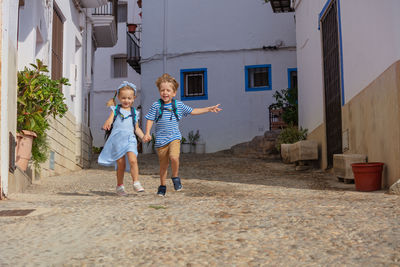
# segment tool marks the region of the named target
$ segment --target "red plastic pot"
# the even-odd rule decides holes
[[[378,162],[370,162],[368,163],[355,163],[351,164],[353,173],[354,174],[355,184],[356,190],[361,191],[373,191],[381,189],[383,167],[384,163]]]

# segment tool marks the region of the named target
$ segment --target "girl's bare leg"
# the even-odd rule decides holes
[[[135,154],[132,152],[127,152],[127,154],[130,166],[130,171],[133,181],[133,182],[138,181],[139,174],[137,158]]]
[[[123,184],[125,168],[126,166],[125,160],[125,156],[124,156],[117,160],[117,185],[119,185]]]

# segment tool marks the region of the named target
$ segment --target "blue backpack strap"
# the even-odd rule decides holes
[[[131,107],[131,111],[132,121],[134,129],[135,131],[136,117],[136,111],[134,107]]]
[[[158,122],[161,117],[162,117],[164,108],[164,101],[161,99],[158,100],[159,106],[159,107],[156,113],[155,122]]]
[[[179,119],[177,109],[177,101],[178,100],[174,99],[173,98],[172,105],[173,112],[175,116],[177,121],[179,121]]]

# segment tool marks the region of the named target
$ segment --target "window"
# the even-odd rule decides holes
[[[180,78],[181,85],[181,100],[208,100],[207,87],[207,68],[202,68],[200,69],[187,69],[181,70],[181,80]]]
[[[117,57],[113,57],[113,76],[114,78],[127,77],[127,60],[126,56],[119,56]]]
[[[248,91],[253,91],[270,90],[272,89],[271,84],[271,65],[254,65],[252,66],[245,66],[245,90]]]
[[[297,88],[298,84],[297,86],[297,68],[289,68],[288,71],[288,88]]]
[[[127,3],[119,3],[118,6],[118,22],[127,22]]]
[[[52,39],[52,67],[51,78],[54,79],[61,79],[63,75],[63,22],[61,14],[54,7],[53,12],[53,25],[52,34],[53,32]]]

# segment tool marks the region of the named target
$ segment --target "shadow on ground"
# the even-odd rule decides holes
[[[238,157],[228,153],[223,153],[198,154],[182,154],[180,164],[180,177],[183,179],[196,179],[212,181],[218,181],[238,183],[254,184],[292,188],[319,190],[352,191],[356,190],[354,184],[346,184],[339,182],[337,178],[331,173],[316,169],[301,171],[296,171],[294,164],[285,164],[278,160],[269,160],[253,158]],[[139,164],[139,171],[141,175],[151,175],[158,178],[158,159],[156,154],[139,154],[138,160]],[[93,168],[110,169],[93,164]],[[205,187],[204,192],[212,192]]]

